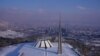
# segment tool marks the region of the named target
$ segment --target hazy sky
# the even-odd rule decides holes
[[[45,25],[56,24],[59,17],[58,18],[60,12],[62,16],[62,22],[65,23],[79,25],[86,25],[99,26],[100,22],[100,0],[0,0],[0,19],[3,20],[7,21],[11,23],[22,25]]]

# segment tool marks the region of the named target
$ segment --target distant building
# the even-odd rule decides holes
[[[100,38],[92,38],[90,42],[91,46],[97,46],[95,47],[99,46],[100,48]]]
[[[94,38],[93,39],[92,38],[90,42],[91,50],[89,54],[89,56],[100,56],[100,38]]]

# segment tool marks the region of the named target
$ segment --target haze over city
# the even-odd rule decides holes
[[[81,26],[79,25],[84,26],[98,26],[100,27],[99,23],[100,24],[99,20],[100,22],[100,0],[0,0],[0,21],[3,21],[9,24],[12,24],[20,26],[41,26],[56,25],[58,24],[59,14],[61,14],[61,19],[63,24],[77,25]]]

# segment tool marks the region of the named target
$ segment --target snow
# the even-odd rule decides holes
[[[0,31],[0,36],[4,37],[5,38],[10,38],[23,37],[24,35],[24,33],[14,31],[10,30],[5,30],[7,31]]]
[[[16,46],[8,46],[4,48],[0,51],[0,56],[5,56],[10,52],[11,52],[17,48]]]
[[[36,45],[36,43],[24,43],[20,44],[16,46],[7,46],[9,47],[5,48],[4,47],[5,51],[0,52],[0,56],[44,56],[45,54],[45,50],[47,52],[47,56],[58,56],[57,52],[58,46],[57,48],[58,44],[59,43],[52,43],[53,47],[49,48],[46,50],[43,48],[39,48],[35,47]],[[72,46],[66,43],[63,43],[62,45],[63,49],[62,53],[63,51],[62,56],[79,56],[77,53],[77,51],[76,53]]]
[[[44,56],[45,55],[45,49],[43,48],[39,48],[29,45],[24,45],[20,51],[19,50],[20,55],[22,53],[24,54],[21,56]],[[62,56],[80,56],[71,48],[73,47],[68,44],[64,44],[64,42],[62,46],[63,46],[63,51]],[[57,51],[57,47],[58,49],[57,45],[58,47],[57,43],[53,43],[53,47],[52,48],[48,48],[46,51],[47,51],[47,56],[58,56]]]

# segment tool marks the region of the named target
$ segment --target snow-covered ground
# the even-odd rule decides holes
[[[44,48],[38,48],[33,46],[35,45],[25,45],[21,48],[23,49],[20,49],[19,53],[21,54],[18,56],[22,55],[23,56],[45,56],[45,50]],[[80,56],[73,50],[75,49],[71,48],[73,47],[68,44],[64,44],[64,42],[62,46],[63,48],[62,56]],[[57,47],[58,49],[57,45],[58,47],[57,43],[53,43],[54,46],[52,48],[48,48],[46,51],[47,51],[47,56],[58,56],[57,51],[58,50]]]
[[[5,56],[10,52],[11,52],[17,48],[17,46],[8,46],[1,49],[3,50],[0,50],[0,56]]]
[[[35,47],[35,43],[22,43],[24,44],[20,44],[16,46],[10,46],[3,48],[3,50],[4,51],[0,52],[0,56],[19,56],[20,53],[22,56],[44,56],[45,54],[45,49],[43,48],[39,48]],[[74,51],[73,47],[68,44],[64,44],[63,42],[63,52],[62,56],[80,56]],[[53,47],[52,48],[48,48],[47,51],[47,55],[50,56],[58,56],[57,51],[57,47],[58,49],[57,45],[58,47],[57,43],[53,43]]]

